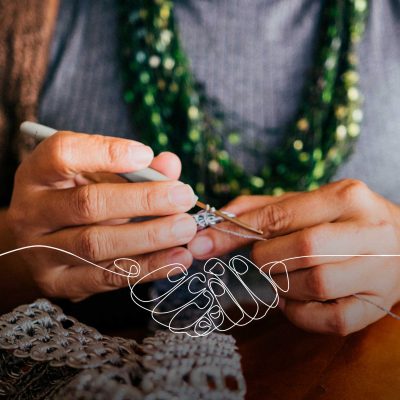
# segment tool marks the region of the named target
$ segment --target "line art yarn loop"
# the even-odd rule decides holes
[[[182,264],[171,264],[154,269],[148,274],[141,276],[140,264],[135,260],[127,258],[120,258],[115,260],[110,269],[97,264],[63,249],[47,245],[29,245],[0,253],[0,257],[25,250],[36,248],[51,250],[67,254],[94,267],[99,268],[111,273],[127,278],[133,302],[142,308],[149,311],[154,321],[168,329],[173,333],[182,333],[194,337],[203,337],[213,332],[224,332],[235,326],[244,326],[252,321],[263,318],[271,308],[275,308],[279,302],[278,290],[285,292],[289,292],[289,276],[286,263],[314,257],[337,257],[339,254],[328,254],[292,257],[271,262],[259,267],[242,255],[233,256],[226,264],[223,260],[216,258],[210,258],[203,266],[203,270],[190,275]],[[166,274],[168,282],[175,284],[165,292],[152,298],[140,298],[135,291],[136,286],[162,269],[169,269]],[[379,309],[393,318],[400,320],[400,316],[392,312],[384,306],[375,302],[360,294],[353,294],[352,296]],[[258,283],[266,283],[261,292],[256,294],[249,286],[249,276],[253,270],[259,273]],[[279,274],[285,272],[287,284],[282,288],[272,278],[272,270],[276,267],[280,268]],[[340,254],[344,257],[377,257],[381,258],[400,257],[400,254]],[[178,321],[181,314],[189,314],[193,310],[196,317],[200,314],[198,318],[184,326]],[[175,307],[171,310],[162,306],[170,297],[174,297]],[[41,358],[50,349],[38,347],[35,357]],[[185,289],[190,298],[177,296],[176,290],[181,287]],[[21,319],[19,329],[25,329],[25,322]],[[6,348],[8,343],[3,340],[1,347]],[[128,270],[124,269],[123,265],[128,264]],[[135,283],[130,283],[134,277]],[[8,318],[6,313],[2,318]],[[2,325],[0,320],[0,330]]]
[[[242,255],[238,255],[231,258],[227,263],[217,258],[211,258],[203,265],[203,270],[190,275],[186,269],[180,264],[171,264],[156,269],[142,277],[133,284],[129,284],[133,302],[142,308],[150,312],[154,321],[175,333],[185,333],[191,336],[205,336],[213,332],[224,332],[236,326],[244,326],[253,321],[263,318],[271,308],[275,308],[279,301],[278,289],[285,292],[289,290],[289,283],[286,265],[280,261],[269,263],[259,268],[251,261]],[[140,297],[136,291],[136,286],[146,280],[151,279],[151,275],[157,276],[164,269],[169,269],[167,275],[169,282],[174,283],[172,287],[164,293],[151,299]],[[286,273],[287,287],[282,288],[277,285],[271,276],[271,269],[280,264]],[[259,273],[258,282],[266,283],[262,294],[251,291],[249,279],[255,273]],[[191,312],[198,317],[185,326],[181,325],[181,317]],[[176,294],[183,289],[190,295],[177,298]],[[173,296],[173,309],[163,307]],[[171,273],[181,272],[175,276]]]

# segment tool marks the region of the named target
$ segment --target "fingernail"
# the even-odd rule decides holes
[[[152,160],[154,156],[153,150],[148,146],[146,146],[135,144],[136,145],[131,145],[130,151],[133,153],[132,157],[137,163],[141,165],[143,164],[148,165]]]
[[[188,241],[191,240],[195,233],[195,231],[194,227],[192,223],[192,219],[184,218],[180,218],[182,219],[177,220],[172,227],[172,233],[177,239],[186,240]]]
[[[181,206],[187,206],[194,205],[196,198],[192,189],[189,185],[185,184],[178,184],[171,187],[168,194],[171,204]]]
[[[194,256],[200,256],[205,255],[209,253],[213,250],[213,242],[209,237],[205,236],[199,236],[192,241],[190,245],[190,250]]]

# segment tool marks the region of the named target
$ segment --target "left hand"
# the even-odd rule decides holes
[[[285,262],[289,273],[290,291],[281,294],[280,307],[290,320],[303,329],[325,333],[345,335],[363,328],[386,315],[379,308],[351,295],[357,294],[379,305],[389,309],[400,300],[400,257],[395,256],[400,254],[400,208],[372,191],[364,183],[354,180],[344,180],[326,185],[315,191],[304,193],[290,193],[279,197],[263,196],[244,196],[234,200],[225,209],[235,213],[251,225],[262,229],[267,240],[255,242],[252,249],[252,259],[260,267],[269,262],[297,257]],[[212,229],[208,229],[199,233],[189,245],[189,249],[196,258],[203,259],[228,253],[253,241],[240,238]],[[281,268],[273,271],[274,279],[279,286],[284,287],[286,278]],[[218,226],[238,230],[224,223]],[[388,257],[373,255],[393,255]]]

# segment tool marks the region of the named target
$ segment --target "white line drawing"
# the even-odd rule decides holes
[[[120,272],[109,270],[108,268],[101,266],[86,259],[66,250],[59,248],[47,245],[28,245],[4,252],[0,253],[0,257],[4,256],[24,250],[36,248],[40,248],[53,250],[58,251],[63,253],[74,257],[84,262],[93,266],[107,271],[111,273],[131,279],[136,277],[140,275],[140,268],[139,264],[135,261],[128,258],[119,258],[114,261],[114,265]],[[137,269],[132,273],[132,267],[130,267],[130,271],[125,270],[119,266],[118,267],[118,262],[122,260],[132,262]]]
[[[205,336],[215,331],[220,332],[225,332],[236,326],[244,326],[254,321],[265,317],[269,310],[276,307],[279,302],[279,292],[289,292],[289,275],[286,263],[290,261],[318,257],[400,257],[400,254],[368,254],[364,255],[356,254],[341,254],[298,256],[270,262],[259,267],[247,258],[241,255],[233,256],[227,263],[218,258],[211,258],[204,263],[202,272],[190,274],[182,264],[170,264],[157,268],[143,276],[140,276],[141,267],[137,261],[129,258],[119,258],[114,261],[115,271],[108,269],[63,249],[46,245],[31,245],[0,253],[0,257],[20,251],[35,248],[42,248],[58,251],[72,256],[90,265],[127,278],[132,300],[136,305],[150,312],[154,321],[168,329],[173,333],[184,333],[193,337]],[[163,269],[168,269],[167,278],[174,286],[163,294],[155,298],[139,298],[135,290],[136,286]],[[269,300],[261,298],[260,294],[256,295],[246,282],[246,275],[250,273],[252,268],[256,271],[273,292],[272,301],[270,291],[268,295]],[[176,291],[184,285],[192,299],[186,301],[172,309],[166,310],[161,309],[163,302]],[[201,311],[200,316],[186,326],[180,326],[175,324],[180,314],[191,308]],[[283,288],[278,285],[271,276],[272,270],[277,267],[281,267],[282,271],[286,276],[287,286]],[[400,319],[396,314],[358,294],[353,294],[359,300],[367,302],[395,318]],[[124,269],[118,264],[122,261],[129,263],[129,270]],[[200,291],[196,289],[194,284],[196,280],[202,283]],[[240,290],[240,298],[247,296],[247,300],[242,302],[236,296]],[[225,273],[229,277],[230,285],[224,277]],[[249,309],[245,308],[245,304],[250,304]],[[136,281],[131,284],[132,278]],[[234,313],[230,311],[233,307]],[[166,318],[169,322],[165,323]]]
[[[142,277],[132,285],[128,284],[131,290],[131,297],[135,304],[151,313],[152,318],[159,324],[167,328],[172,332],[179,333],[183,332],[191,336],[205,336],[214,331],[225,332],[235,326],[244,326],[253,321],[263,318],[271,308],[278,306],[279,298],[278,289],[286,293],[289,289],[289,282],[286,267],[281,261],[276,261],[266,264],[259,268],[251,261],[242,255],[233,256],[227,263],[218,258],[212,258],[206,261],[203,267],[203,272],[199,272],[189,275],[185,268],[177,263],[158,268]],[[166,268],[172,270],[178,268],[182,274],[172,276],[168,273],[167,278],[174,286],[161,296],[151,299],[139,298],[135,290],[136,286],[153,275]],[[267,293],[270,300],[262,299],[253,292],[245,281],[245,275],[250,272],[250,268],[255,269],[274,293],[271,301],[271,292]],[[166,311],[162,310],[162,303],[182,286],[186,287],[188,292],[192,297],[176,307]],[[182,327],[175,323],[181,313],[185,312],[189,308],[195,308],[204,310],[200,317],[186,326]],[[272,268],[281,264],[285,271],[288,284],[286,288],[279,287],[271,276]],[[246,307],[235,297],[235,291],[241,291],[241,297],[247,296]],[[193,289],[196,279],[205,285],[198,291]],[[223,278],[224,274],[230,278],[230,285],[228,286]],[[168,325],[163,321],[170,316]],[[232,313],[240,315],[234,318]]]

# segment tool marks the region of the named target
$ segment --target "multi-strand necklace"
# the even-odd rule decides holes
[[[362,119],[361,100],[355,48],[364,31],[368,8],[368,0],[326,0],[321,14],[319,37],[314,56],[314,64],[305,88],[296,117],[286,128],[279,147],[268,154],[268,163],[253,175],[249,174],[244,167],[235,161],[226,150],[227,140],[230,146],[241,145],[242,135],[227,124],[223,114],[208,97],[203,88],[191,71],[188,59],[180,40],[171,0],[120,0],[121,10],[121,47],[126,87],[124,95],[125,101],[131,105],[132,116],[143,141],[152,146],[155,152],[172,151],[179,155],[183,164],[183,180],[191,184],[199,195],[218,203],[241,194],[279,194],[285,191],[314,189],[330,180],[338,168],[351,153],[356,139],[360,133],[360,124]]]

